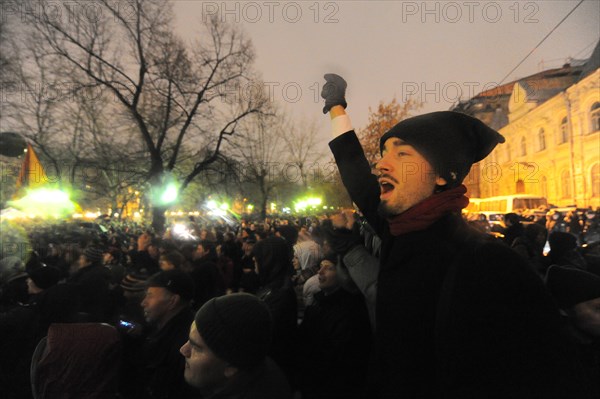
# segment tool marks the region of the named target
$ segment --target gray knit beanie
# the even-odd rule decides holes
[[[260,364],[265,358],[270,346],[272,335],[272,318],[269,310],[266,305],[255,296],[243,293],[238,293],[214,298],[205,303],[198,311],[195,316],[195,322],[198,332],[211,351],[220,358],[228,362],[233,366],[243,369],[250,369]]]

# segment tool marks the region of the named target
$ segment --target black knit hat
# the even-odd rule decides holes
[[[203,340],[215,355],[228,362],[233,366],[243,369],[250,369],[260,364],[265,358],[271,342],[272,334],[272,320],[270,312],[266,305],[253,295],[242,293],[214,298],[205,303],[195,315],[195,323],[198,331]]]
[[[485,158],[494,148],[497,144],[505,141],[504,137],[477,119],[461,113],[448,111],[440,111],[426,114],[404,120],[400,122],[382,136],[380,140],[380,151],[383,151],[385,142],[390,138],[395,137],[399,138],[416,149],[432,166],[436,172],[448,182],[447,188],[457,187],[463,180],[473,164]]]
[[[42,289],[46,289],[51,287],[57,284],[60,279],[60,272],[57,268],[47,266],[43,266],[28,272],[29,277],[35,284],[38,288]]]
[[[99,263],[102,261],[104,252],[101,248],[94,246],[89,246],[84,250],[83,254],[90,262],[95,263]]]
[[[174,294],[180,295],[181,298],[188,301],[194,298],[194,283],[191,277],[186,273],[180,270],[174,269],[173,270],[163,271],[152,276],[149,280],[147,286],[150,287],[162,287]]]
[[[570,267],[554,266],[549,267],[546,278],[546,284],[548,288],[561,308],[567,309],[579,303],[585,302],[593,299],[600,298],[600,277],[594,274],[581,270]]]

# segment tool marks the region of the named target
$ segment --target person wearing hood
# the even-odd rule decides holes
[[[273,316],[273,340],[269,354],[291,380],[296,362],[295,348],[297,329],[297,301],[291,280],[293,269],[289,246],[285,239],[273,236],[260,241],[254,246],[252,253],[259,280],[259,289],[255,295],[266,304]]]
[[[573,348],[561,333],[559,312],[540,279],[524,259],[508,247],[469,227],[460,214],[469,202],[463,182],[474,163],[482,161],[505,138],[479,120],[457,112],[434,112],[402,120],[380,138],[381,156],[374,175],[346,112],[346,82],[339,75],[327,74],[321,95],[326,101],[322,112],[330,114],[334,139],[329,143],[344,184],[351,198],[382,241],[380,264],[377,282],[375,343],[377,369],[373,370],[381,398],[430,398],[585,397],[586,389],[578,370]]]

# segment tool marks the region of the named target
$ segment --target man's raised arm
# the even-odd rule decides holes
[[[342,178],[343,183],[349,193],[352,200],[359,208],[371,226],[378,234],[382,234],[383,221],[377,214],[380,190],[376,177],[371,172],[371,168],[365,156],[361,145],[352,127],[350,119],[345,110],[347,104],[345,98],[345,92],[347,85],[344,79],[338,75],[332,74],[325,74],[326,82],[320,95],[325,99],[324,113],[329,112],[332,123],[332,131],[334,138],[329,144]]]

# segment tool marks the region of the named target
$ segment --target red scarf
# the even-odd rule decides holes
[[[424,230],[444,215],[448,213],[460,211],[469,204],[469,199],[464,195],[467,190],[465,185],[461,185],[457,187],[435,194],[431,196],[400,214],[388,219],[391,235],[396,236],[410,232]]]

